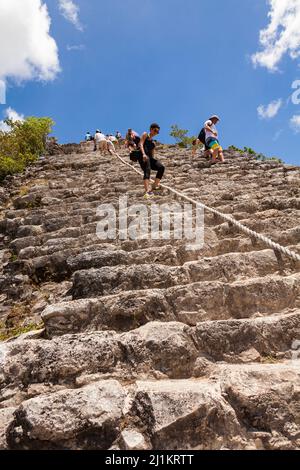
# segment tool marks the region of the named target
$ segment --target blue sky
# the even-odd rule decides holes
[[[275,71],[260,65],[255,68],[251,57],[261,50],[258,33],[268,27],[270,6],[267,0],[216,0],[212,2],[193,0],[73,0],[80,9],[76,21],[66,21],[58,7],[58,0],[43,0],[47,5],[51,21],[50,34],[57,44],[61,71],[50,81],[26,80],[18,84],[8,77],[6,105],[0,105],[0,117],[8,106],[23,115],[51,116],[56,123],[54,133],[61,142],[76,142],[82,139],[86,131],[94,132],[97,127],[108,133],[120,130],[123,134],[129,126],[140,132],[146,130],[151,122],[156,121],[161,125],[161,141],[173,142],[169,135],[171,124],[177,124],[194,134],[198,133],[204,121],[212,112],[221,115],[220,138],[223,145],[249,146],[269,156],[279,156],[289,163],[300,164],[299,131],[300,104],[293,104],[291,100],[293,82],[300,79],[299,59],[292,59],[288,53],[283,53]],[[279,109],[274,117],[259,118],[257,108],[281,99]],[[290,120],[294,117],[296,128],[292,128]]]

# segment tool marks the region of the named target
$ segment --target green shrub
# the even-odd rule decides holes
[[[4,179],[6,176],[23,171],[25,167],[36,160],[45,150],[47,135],[52,131],[53,121],[49,118],[43,118],[29,117],[22,121],[14,122],[10,120],[5,121],[10,127],[10,131],[6,132],[0,131],[0,181]]]
[[[279,158],[274,156],[275,157],[269,157],[268,160],[274,161],[281,164],[284,164],[284,161],[283,160]]]
[[[232,145],[228,147],[228,150],[236,151],[242,153],[243,151],[237,147],[233,145]]]
[[[251,155],[256,155],[256,153],[252,148],[248,147],[244,147],[244,151],[242,151]]]
[[[268,157],[261,153],[256,153],[252,148],[248,147],[244,147],[244,149],[243,150],[238,148],[233,145],[232,145],[227,149],[232,150],[241,153],[241,154],[246,153],[253,156],[258,161],[266,162],[267,161],[274,161],[281,164],[284,164],[284,161],[279,158],[275,157]]]
[[[179,147],[185,148],[189,148],[191,147],[193,142],[198,137],[192,136],[190,137],[186,134],[188,134],[188,130],[180,129],[176,124],[171,126],[171,129],[170,136],[174,138]]]

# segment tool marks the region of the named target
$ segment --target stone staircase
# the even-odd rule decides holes
[[[0,345],[0,449],[300,449],[300,443],[300,324],[300,264],[274,252],[261,243],[249,238],[210,213],[205,213],[205,245],[192,251],[187,249],[187,240],[99,240],[96,235],[98,205],[110,203],[117,205],[120,196],[127,195],[129,204],[144,203],[141,178],[114,157],[95,154],[88,145],[81,153],[43,157],[23,175],[8,179],[1,193],[6,192],[0,215],[0,316],[3,340]],[[168,185],[240,221],[245,225],[300,254],[300,168],[271,161],[259,162],[249,155],[225,151],[227,165],[210,166],[201,155],[193,158],[188,151],[172,146],[160,145],[158,155],[166,167],[166,181]],[[172,203],[177,199],[164,189],[153,202]]]

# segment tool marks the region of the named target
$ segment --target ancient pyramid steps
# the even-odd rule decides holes
[[[248,318],[260,315],[266,316],[277,311],[298,307],[299,302],[300,286],[300,278],[298,274],[285,277],[279,276],[269,276],[228,283],[218,281],[212,282],[191,283],[185,286],[178,286],[162,289],[131,290],[117,294],[101,297],[99,292],[99,299],[93,298],[85,298],[49,306],[43,313],[43,318],[48,335],[60,334],[64,331],[83,331],[87,329],[101,329],[110,325],[116,330],[131,329],[159,317],[163,321],[182,321],[189,324],[193,324],[210,319]]]
[[[9,396],[10,387],[21,387],[25,397],[27,389],[33,384],[64,385],[72,388],[77,386],[83,375],[90,374],[114,377],[124,381],[133,380],[147,376],[153,379],[168,377],[174,379],[209,376],[226,363],[239,365],[254,362],[261,363],[270,361],[284,363],[291,358],[290,345],[295,333],[300,331],[299,308],[290,313],[252,319],[204,321],[192,327],[176,322],[168,322],[163,324],[158,321],[149,322],[145,325],[127,332],[102,331],[74,334],[67,334],[47,340],[32,336],[7,345],[3,349],[5,360],[1,376],[2,390],[0,396],[1,401]]]
[[[260,242],[256,242],[209,213],[205,213],[205,246],[193,251],[186,250],[186,240],[167,240],[103,241],[96,238],[97,206],[104,203],[117,203],[120,195],[128,197],[128,203],[143,202],[141,178],[112,157],[96,155],[87,148],[85,153],[42,158],[23,175],[12,179],[9,187],[10,199],[0,211],[0,257],[4,265],[0,272],[0,318],[8,325],[15,322],[19,311],[21,322],[43,322],[45,329],[21,335],[18,339],[0,343],[0,448],[29,449],[300,449],[299,406],[299,364],[297,346],[300,335],[300,265],[284,257],[279,257]],[[167,168],[167,184],[204,203],[234,217],[247,226],[300,253],[300,172],[298,167],[271,162],[259,162],[248,156],[226,151],[226,165],[210,166],[203,157],[194,158],[185,150],[161,145],[158,152]],[[157,201],[171,203],[181,201],[164,189]]]
[[[290,426],[287,421],[297,417],[297,408],[292,404],[297,398],[297,392],[294,387],[299,387],[299,376],[294,369],[285,364],[279,365],[260,365],[226,366],[209,379],[151,380],[140,380],[132,384],[110,379],[93,381],[91,377],[86,377],[88,384],[83,380],[80,387],[76,389],[53,387],[52,393],[42,394],[24,401],[14,413],[12,408],[6,408],[4,423],[9,423],[9,432],[6,436],[6,442],[11,449],[53,450],[58,449],[99,449],[99,442],[104,449],[181,449],[187,447],[194,450],[211,449],[215,450],[234,449],[265,449],[290,450],[299,444],[299,432],[296,426]],[[33,395],[42,391],[33,386],[31,391]]]

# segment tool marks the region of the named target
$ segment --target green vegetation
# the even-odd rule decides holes
[[[183,148],[190,148],[192,145],[193,141],[197,139],[197,138],[198,137],[194,136],[189,137],[187,134],[188,134],[188,130],[180,129],[176,124],[171,126],[171,129],[170,136],[173,137],[178,145]]]
[[[256,153],[252,148],[248,147],[244,147],[244,149],[238,149],[240,148],[233,146],[235,145],[231,145],[228,150],[232,150],[238,152],[242,154],[246,153],[251,155],[255,157],[256,160],[264,162],[267,161],[275,161],[275,162],[283,164],[284,162],[280,158],[274,157],[268,157],[264,155],[261,153]]]
[[[46,139],[49,133],[51,133],[54,122],[48,117],[43,118],[29,117],[22,121],[14,122],[10,120],[5,121],[10,128],[9,132],[0,131],[0,181],[4,179],[6,176],[23,171],[26,166],[33,162],[45,151]]]
[[[279,362],[279,361],[276,357],[271,355],[266,355],[268,356],[263,356],[261,360],[262,363],[267,364],[274,364]]]
[[[12,254],[10,260],[12,262],[14,262],[18,260],[18,256],[16,254]]]
[[[32,304],[15,304],[10,310],[9,314],[5,320],[0,321],[0,341],[5,341],[10,339],[32,331],[43,329],[44,326],[42,322],[40,323],[34,321],[34,319],[29,319],[32,311]]]
[[[5,341],[14,338],[23,334],[42,329],[45,325],[43,323],[37,324],[30,324],[26,326],[17,326],[13,328],[7,329],[3,323],[0,323],[0,341]]]
[[[238,151],[236,152],[243,153],[247,153],[251,155],[256,155],[256,153],[252,148],[248,147],[244,147],[244,149],[243,150],[238,148],[233,145],[232,144],[229,148],[229,150]]]

